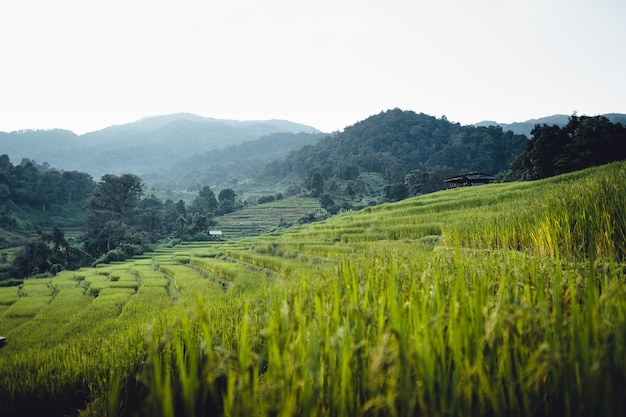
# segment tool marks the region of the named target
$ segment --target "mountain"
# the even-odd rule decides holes
[[[203,185],[225,187],[244,179],[254,177],[262,170],[264,166],[272,161],[286,157],[289,153],[307,145],[311,145],[319,141],[325,135],[321,133],[289,133],[281,132],[263,136],[257,139],[244,142],[218,149],[214,149],[200,154],[195,154],[167,168],[145,174],[141,177],[145,183],[157,190],[182,190],[192,188],[199,188]]]
[[[0,153],[7,154],[14,162],[26,158],[68,170],[76,170],[89,173],[96,179],[107,173],[116,174],[133,173],[141,176],[150,173],[157,172],[176,165],[196,154],[200,155],[212,150],[230,146],[280,132],[295,133],[320,133],[313,127],[282,120],[242,121],[214,119],[187,113],[175,114],[145,118],[132,123],[110,127],[81,135],[77,135],[70,131],[61,129],[45,130],[30,130],[6,133],[0,132]]]
[[[0,154],[7,154],[14,161],[19,162],[23,158],[34,159],[40,162],[47,161],[45,157],[52,154],[59,153],[64,153],[81,145],[82,142],[79,136],[69,130],[57,129],[49,130],[26,130],[10,132],[0,132]]]
[[[507,123],[500,123],[493,121],[482,121],[474,125],[478,127],[500,126],[505,131],[509,130],[516,134],[523,134],[530,138],[532,129],[537,125],[541,125],[545,124],[550,126],[555,125],[562,127],[568,123],[570,115],[556,114],[557,115],[548,116],[536,119],[531,119],[521,122]],[[602,116],[606,117],[613,123],[617,123],[626,124],[626,114],[614,113],[602,114]]]
[[[309,188],[324,192],[337,188],[337,181],[359,180],[362,173],[377,173],[389,184],[404,183],[406,174],[418,170],[425,174],[430,173],[436,187],[442,187],[441,175],[477,171],[495,174],[507,169],[512,161],[525,147],[528,141],[525,136],[503,131],[500,127],[486,127],[464,126],[421,113],[393,109],[373,116],[346,128],[341,132],[322,138],[317,144],[304,147],[291,153],[282,161],[274,162],[265,168],[264,174],[269,177],[280,178],[293,175],[301,178]]]

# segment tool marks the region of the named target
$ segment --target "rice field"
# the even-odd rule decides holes
[[[243,209],[216,218],[217,224],[215,228],[222,231],[227,238],[254,236],[274,231],[280,228],[297,223],[297,221],[308,213],[319,209],[319,199],[304,197],[288,197],[283,199],[262,204],[252,205]]]
[[[9,342],[0,351],[0,414],[4,416],[51,415],[116,416],[302,416],[555,416],[626,415],[626,388],[626,163],[619,163],[538,182],[505,184],[450,190],[333,217],[326,221],[254,237],[181,245],[126,262],[62,273],[53,278],[25,281],[21,287],[0,288],[0,332]]]

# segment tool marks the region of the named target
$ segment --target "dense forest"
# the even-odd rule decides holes
[[[620,123],[613,123],[605,116],[582,116],[572,115],[565,126],[551,125],[545,124],[536,126],[532,131],[532,137],[523,152],[517,156],[512,164],[507,179],[512,180],[532,180],[545,178],[590,167],[626,159],[626,127]]]
[[[89,174],[76,171],[62,171],[52,168],[46,163],[40,165],[30,159],[23,159],[20,164],[14,165],[7,155],[0,155],[0,248],[15,246],[22,246],[22,250],[18,252],[10,268],[6,264],[6,253],[0,263],[0,280],[12,277],[23,276],[81,266],[84,253],[79,247],[69,245],[65,238],[63,229],[80,230],[84,228],[83,204],[94,189],[95,183]]]
[[[63,171],[52,168],[46,163],[40,165],[30,159],[23,159],[20,164],[14,165],[7,155],[0,155],[0,247],[10,244],[13,236],[33,232],[36,227],[49,226],[54,222],[62,222],[65,226],[74,227],[82,227],[82,204],[90,194],[96,184],[90,175],[82,172],[74,171]]]
[[[264,170],[265,177],[280,178],[293,175],[301,178],[306,188],[319,195],[337,189],[337,182],[348,181],[345,192],[351,195],[355,186],[358,190],[360,173],[379,173],[392,190],[397,188],[401,194],[414,195],[443,189],[443,179],[452,175],[479,171],[494,174],[506,171],[513,160],[525,147],[528,140],[526,136],[505,132],[499,127],[484,127],[464,126],[420,113],[395,109],[386,111],[346,128],[342,132],[327,136],[314,145],[307,146],[288,155],[284,160],[271,163]],[[406,190],[401,190],[409,174],[409,183]]]
[[[504,123],[499,123],[495,121],[483,121],[475,124],[475,126],[489,127],[490,126],[500,126],[505,131],[509,130],[517,134],[523,134],[530,138],[532,135],[532,130],[538,125],[542,126],[545,125],[563,127],[569,123],[570,115],[558,114],[539,118],[527,120],[522,122]],[[617,123],[626,124],[626,114],[620,113],[607,113],[601,115],[613,123]]]

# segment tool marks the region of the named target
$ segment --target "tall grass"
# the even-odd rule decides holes
[[[619,415],[626,410],[622,390],[626,386],[625,341],[626,333],[626,287],[618,270],[598,270],[595,263],[568,270],[560,263],[522,255],[509,256],[452,250],[423,253],[416,260],[408,245],[399,250],[343,262],[330,277],[298,281],[286,291],[274,292],[266,313],[254,318],[262,327],[254,333],[249,321],[252,313],[245,305],[240,314],[229,310],[228,317],[238,316],[241,324],[228,335],[233,345],[228,351],[209,329],[225,318],[213,316],[204,305],[198,307],[199,322],[181,321],[174,326],[177,330],[166,337],[168,347],[151,353],[149,375],[157,379],[152,387],[157,391],[150,409],[158,415],[189,415],[217,409],[228,415],[521,415]]]
[[[470,211],[444,227],[444,238],[450,242],[458,242],[463,245],[500,249],[519,249],[542,256],[574,258],[591,258],[624,260],[626,256],[626,212],[624,208],[624,196],[626,192],[626,168],[624,163],[615,163],[604,167],[591,169],[582,178],[580,173],[573,173],[556,178],[538,181],[533,192],[539,194],[538,198],[528,198],[510,203]]]
[[[186,245],[153,254],[152,258],[96,269],[88,269],[42,281],[26,281],[18,296],[7,294],[0,327],[10,331],[9,338],[21,338],[19,352],[9,344],[0,353],[0,412],[27,416],[44,408],[84,407],[83,416],[198,416],[202,415],[315,416],[485,416],[622,415],[626,414],[626,293],[624,258],[624,164],[616,164],[536,183],[504,184],[448,191],[336,217],[324,222],[262,237],[231,242]],[[68,320],[65,299],[78,307]],[[226,291],[214,277],[233,283]],[[125,289],[114,285],[126,282],[134,285]],[[23,308],[23,315],[10,315]],[[56,323],[60,330],[48,331]]]

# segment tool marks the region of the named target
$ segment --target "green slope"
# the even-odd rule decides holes
[[[532,183],[499,184],[445,191],[341,215],[322,222],[258,236],[181,245],[123,263],[62,273],[53,278],[26,281],[21,288],[0,288],[0,334],[9,338],[0,353],[0,414],[29,415],[84,408],[84,415],[328,415],[485,415],[623,415],[626,409],[623,390],[626,385],[626,290],[624,272],[626,221],[622,200],[626,192],[626,163],[619,163]]]
[[[226,238],[237,238],[245,236],[255,236],[289,226],[297,223],[303,216],[320,208],[319,199],[314,198],[296,197],[289,197],[277,201],[249,206],[235,212],[215,218],[216,224],[215,229],[221,230]]]

